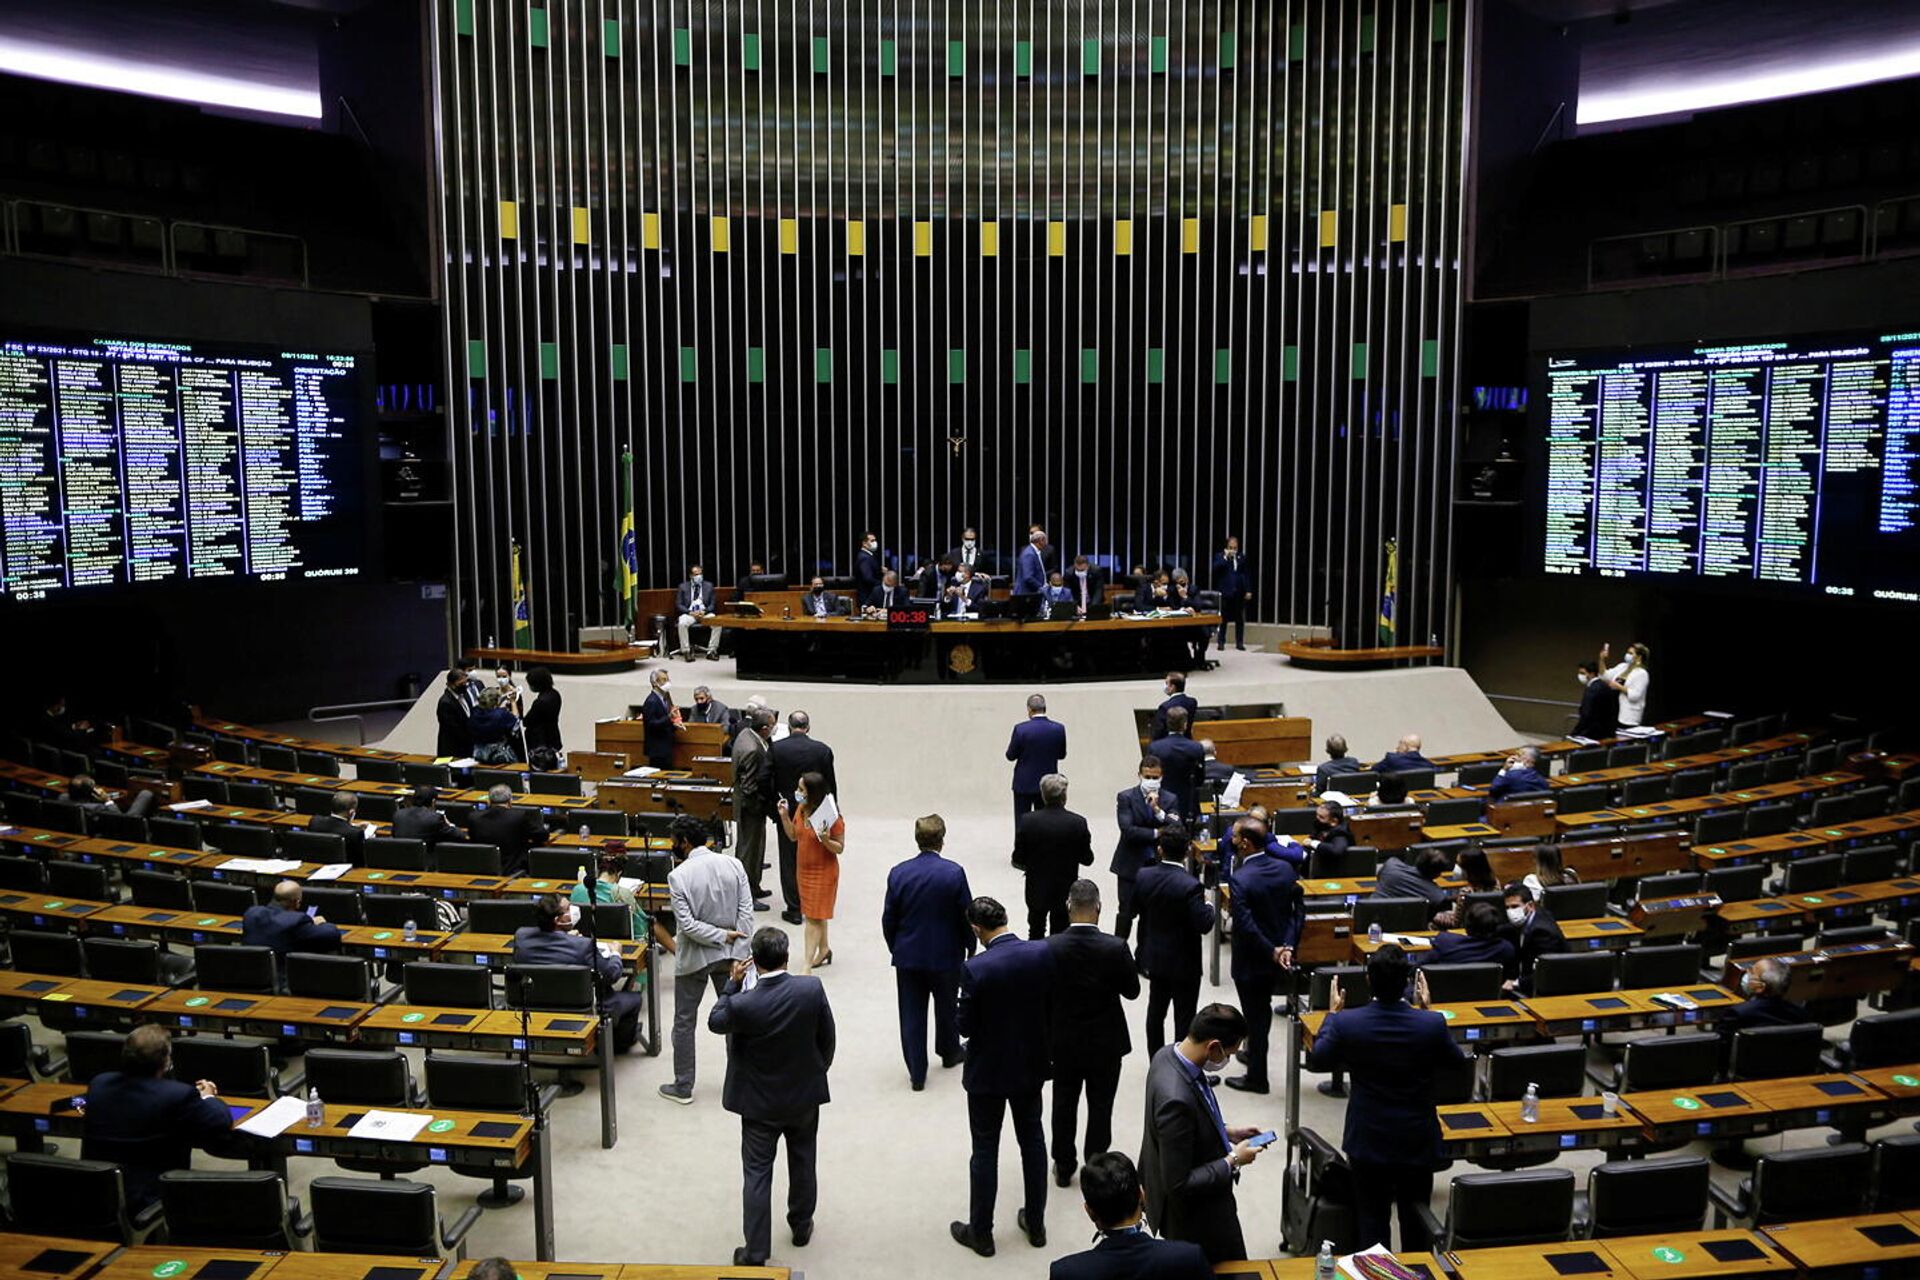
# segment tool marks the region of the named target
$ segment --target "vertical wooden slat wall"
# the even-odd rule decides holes
[[[1067,555],[1189,566],[1201,586],[1222,536],[1237,532],[1256,564],[1259,619],[1333,627],[1343,644],[1376,641],[1389,539],[1399,547],[1394,639],[1419,644],[1447,628],[1471,0],[472,0],[433,0],[446,266],[446,331],[460,519],[456,618],[462,646],[512,636],[511,546],[522,546],[535,644],[569,648],[577,626],[618,622],[622,455],[632,453],[640,586],[672,585],[695,559],[725,583],[755,558],[796,574],[847,565],[863,529],[906,558],[944,551],[968,523],[1009,554],[1038,521]]]

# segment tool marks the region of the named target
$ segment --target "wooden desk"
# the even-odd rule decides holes
[[[1447,1021],[1449,1031],[1456,1040],[1464,1043],[1501,1041],[1533,1036],[1539,1032],[1539,1026],[1532,1014],[1524,1005],[1514,1001],[1489,1000],[1435,1005],[1430,1007]],[[1313,1011],[1301,1016],[1303,1048],[1310,1047],[1320,1028],[1330,1015],[1324,1011]]]
[[[445,1264],[444,1259],[297,1252],[283,1256],[271,1274],[270,1280],[362,1280],[375,1274],[395,1280],[431,1280]]]
[[[1740,1137],[1772,1131],[1769,1108],[1738,1085],[1725,1084],[1676,1089],[1657,1089],[1620,1095],[1621,1106],[1643,1120],[1656,1145],[1704,1137]]]
[[[1791,895],[1723,904],[1713,915],[1728,933],[1737,935],[1781,924],[1838,916],[1867,915],[1882,905],[1909,906],[1920,896],[1920,879],[1903,877],[1893,880],[1849,885],[1816,893]]]
[[[47,1280],[78,1280],[119,1248],[116,1244],[26,1234],[0,1233],[0,1274],[21,1277],[43,1277]],[[149,1271],[146,1280],[153,1280]]]
[[[111,982],[83,979],[64,979],[58,990],[44,995],[40,998],[42,1005],[57,1004],[78,1018],[105,1017],[116,1019],[147,1008],[153,1001],[171,990],[164,986]]]
[[[66,931],[97,913],[108,909],[110,903],[64,898],[42,891],[30,893],[14,890],[0,891],[0,916],[32,929],[51,929]]]
[[[144,1008],[146,1014],[169,1025],[183,1029],[233,1028],[240,1029],[261,1025],[264,1017],[262,1010],[273,997],[257,994],[191,989],[175,989],[156,998]]]
[[[520,1280],[551,1280],[558,1277],[593,1277],[597,1280],[734,1280],[789,1280],[798,1273],[787,1267],[714,1265],[554,1262],[530,1263],[515,1261],[511,1264]],[[449,1273],[449,1280],[461,1280],[470,1275],[477,1260],[468,1260],[456,1264]]]
[[[118,905],[99,911],[87,920],[89,933],[104,933],[116,937],[149,938],[192,945],[223,942],[237,943],[242,935],[242,918],[236,916],[125,905]]]
[[[1419,660],[1444,657],[1444,649],[1438,646],[1417,645],[1356,648],[1334,648],[1329,641],[1308,639],[1283,642],[1278,649],[1294,665],[1309,669],[1326,668],[1353,670],[1389,667],[1405,663],[1410,665]]]
[[[1723,1229],[1607,1239],[1607,1254],[1635,1280],[1740,1280],[1795,1273],[1795,1265],[1773,1247],[1770,1241],[1756,1231]]]
[[[1804,732],[1790,732],[1747,744],[1695,754],[1672,755],[1661,760],[1553,776],[1548,780],[1551,787],[1580,786],[1601,783],[1618,783],[1641,777],[1669,774],[1764,757],[1784,751],[1805,749],[1823,735]]]
[[[1920,1114],[1920,1063],[1852,1071],[1854,1078],[1869,1084],[1891,1099],[1896,1112],[1901,1115]]]
[[[1695,1010],[1678,1010],[1654,1001],[1653,996],[1664,993],[1658,989],[1611,991],[1586,994],[1527,998],[1524,1002],[1549,1035],[1596,1033],[1711,1021],[1721,1011],[1738,1003],[1737,997],[1725,990],[1705,983],[1680,987],[1675,993],[1690,997],[1701,1006]]]
[[[1845,1074],[1828,1074],[1741,1082],[1740,1090],[1768,1109],[1772,1131],[1809,1127],[1837,1125],[1842,1119],[1865,1128],[1884,1123],[1893,1116],[1894,1108],[1886,1096],[1869,1084]]]
[[[730,786],[716,783],[662,783],[652,779],[632,779],[622,776],[602,780],[594,797],[597,807],[618,810],[629,814],[652,813],[688,813],[707,821],[733,817],[733,794]]]
[[[1596,1096],[1539,1099],[1539,1121],[1528,1123],[1521,1118],[1521,1102],[1515,1101],[1468,1104],[1482,1113],[1489,1114],[1506,1130],[1506,1139],[1493,1148],[1502,1155],[1586,1149],[1633,1150],[1647,1145],[1646,1131],[1639,1117],[1623,1106],[1612,1116],[1605,1114],[1602,1100]]]
[[[84,863],[109,863],[117,866],[122,874],[132,869],[183,871],[202,862],[207,856],[197,849],[192,850],[151,844],[117,841],[98,838],[87,838],[68,849],[68,856]]]
[[[1544,1277],[1556,1278],[1563,1273],[1552,1264],[1555,1258],[1568,1259],[1573,1273],[1581,1276],[1630,1277],[1631,1273],[1611,1253],[1611,1242],[1578,1241],[1569,1243],[1458,1251],[1444,1256],[1455,1263],[1454,1274],[1461,1280],[1540,1280]]]
[[[1819,795],[1859,785],[1864,780],[1851,773],[1835,772],[1786,781],[1734,792],[1723,792],[1638,806],[1617,806],[1577,815],[1559,815],[1555,821],[1564,830],[1575,830],[1669,817],[1683,818],[1692,815]]]
[[[416,940],[408,942],[403,928],[352,925],[340,927],[342,935],[341,951],[346,954],[363,956],[375,960],[401,963],[433,960],[448,934],[438,931],[416,930]]]
[[[276,996],[265,1001],[257,1013],[259,1034],[308,1039],[350,1039],[359,1023],[377,1008],[375,1004],[341,1000],[325,1000],[285,996]]]
[[[1920,1218],[1912,1214],[1886,1213],[1764,1227],[1763,1234],[1773,1246],[1810,1272],[1868,1264],[1880,1268],[1872,1274],[1883,1277],[1911,1275],[1920,1259]],[[1896,1269],[1886,1269],[1890,1263],[1906,1264]]]
[[[210,1264],[223,1264],[221,1272],[235,1280],[262,1280],[279,1274],[279,1266],[288,1254],[237,1249],[203,1248],[150,1244],[130,1247],[121,1252],[97,1274],[95,1280],[154,1280],[158,1277],[171,1277],[175,1280],[191,1280]],[[333,1280],[365,1275],[370,1259],[358,1259],[358,1269],[341,1268],[333,1273]],[[328,1255],[345,1261],[346,1255]]]
[[[1784,998],[1799,1004],[1818,999],[1854,998],[1897,989],[1908,981],[1916,950],[1910,943],[1891,941],[1839,945],[1811,952],[1802,951],[1726,960],[1720,982],[1731,989],[1737,988],[1745,973],[1761,958],[1769,958],[1788,968],[1789,980]]]
[[[570,674],[583,675],[631,671],[641,660],[652,657],[654,645],[650,642],[640,642],[618,649],[589,649],[577,652],[489,647],[468,648],[466,656],[482,663],[495,664],[518,664],[523,668],[544,666]]]
[[[490,934],[464,931],[446,937],[436,956],[447,963],[469,963],[503,967],[512,961],[514,935],[507,934]],[[608,939],[610,943],[617,945],[622,966],[629,972],[645,971],[647,945],[644,940]]]

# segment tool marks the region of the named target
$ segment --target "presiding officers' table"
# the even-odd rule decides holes
[[[1219,613],[1085,620],[1018,621],[1010,619],[939,621],[917,626],[894,626],[885,621],[853,618],[725,618],[720,622],[734,638],[739,676],[748,679],[847,679],[883,683],[974,683],[1076,681],[1157,676],[1202,665],[1208,636],[1221,620]]]

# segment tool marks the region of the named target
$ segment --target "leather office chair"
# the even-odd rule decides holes
[[[1713,789],[1714,771],[1709,768],[1683,770],[1670,776],[1670,795],[1672,799],[1688,799],[1708,795]]]
[[[1728,1081],[1760,1080],[1821,1073],[1821,1056],[1826,1046],[1821,1027],[1813,1022],[1799,1025],[1765,1026],[1739,1029],[1732,1037],[1727,1074]]]
[[[496,785],[504,785],[517,794],[526,794],[531,788],[527,784],[527,775],[524,771],[512,769],[494,769],[477,767],[471,771],[470,784],[473,790],[487,790]]]
[[[195,910],[215,914],[242,916],[253,906],[259,903],[257,891],[252,886],[201,879],[196,879],[190,883],[190,899]]]
[[[90,977],[96,980],[136,984],[174,986],[192,985],[195,976],[191,960],[185,956],[165,952],[155,940],[123,939],[88,936],[83,941],[83,952]]]
[[[465,1259],[465,1237],[482,1212],[477,1206],[467,1209],[449,1229],[440,1220],[433,1186],[407,1180],[375,1180],[320,1176],[309,1185],[315,1250],[324,1253],[354,1253]]]
[[[583,966],[508,964],[505,973],[506,1008],[512,1009],[527,1008],[534,1011],[574,1013],[591,1018],[599,1019],[597,975]],[[567,1057],[536,1058],[541,1066],[561,1072],[561,1096],[575,1096],[585,1088],[574,1073],[598,1069],[598,1060]],[[610,1027],[602,1026],[601,1035],[611,1034]]]
[[[1737,809],[1714,811],[1701,814],[1695,823],[1693,844],[1704,846],[1720,845],[1741,839],[1745,833],[1747,820],[1745,810]]]
[[[407,963],[403,968],[403,981],[406,1003],[413,1005],[484,1009],[492,1007],[492,978],[489,969],[482,966],[420,961]]]
[[[1358,1247],[1353,1176],[1342,1152],[1316,1132],[1303,1127],[1296,1132],[1296,1157],[1286,1170],[1283,1198],[1282,1244],[1285,1252],[1307,1256],[1315,1252],[1322,1241],[1331,1241],[1337,1253],[1348,1253]]]
[[[19,890],[38,893],[44,889],[46,882],[45,865],[38,859],[26,856],[0,855],[0,889]]]
[[[131,869],[125,873],[125,881],[130,891],[133,905],[157,909],[188,911],[194,909],[190,880],[177,873],[140,869]]]
[[[121,1070],[123,1048],[127,1037],[125,1033],[104,1031],[69,1031],[65,1038],[67,1058],[67,1078],[71,1083],[86,1084],[101,1073]]]
[[[369,837],[363,842],[364,864],[369,869],[423,872],[428,869],[426,844],[423,840],[416,838],[382,837]]]
[[[1765,883],[1770,866],[1762,861],[1745,865],[1713,868],[1705,872],[1705,889],[1727,902],[1749,901],[1767,896]]]
[[[502,856],[498,847],[492,844],[456,842],[442,842],[433,849],[433,860],[436,870],[443,873],[496,876],[502,874]]]
[[[1623,1055],[1616,1071],[1615,1091],[1622,1093],[1703,1086],[1714,1080],[1720,1066],[1721,1044],[1718,1036],[1706,1034],[1663,1034],[1635,1038],[1625,1042]]]
[[[1793,828],[1795,819],[1795,807],[1790,803],[1752,805],[1746,811],[1745,835],[1750,838],[1785,833]]]
[[[282,1093],[281,1082],[272,1062],[272,1050],[267,1041],[228,1039],[215,1035],[185,1035],[174,1038],[171,1048],[174,1078],[189,1083],[202,1079],[217,1081],[222,1095],[272,1100]]]
[[[104,809],[85,811],[84,822],[88,835],[98,838],[129,843],[148,843],[147,818],[140,816]],[[108,784],[108,778],[97,777],[102,784]]]
[[[1602,918],[1607,914],[1607,903],[1610,884],[1606,881],[1591,881],[1582,883],[1549,885],[1544,888],[1541,901],[1543,909],[1556,921],[1562,922]]]
[[[1564,787],[1551,793],[1555,802],[1555,810],[1560,814],[1569,815],[1593,812],[1608,807],[1611,802],[1610,787],[1604,783]]]
[[[1642,764],[1649,760],[1649,744],[1645,742],[1630,742],[1612,745],[1608,748],[1607,767],[1614,768]]]
[[[356,779],[362,781],[372,781],[392,783],[404,782],[403,767],[398,761],[391,761],[356,759],[354,763]]]
[[[200,826],[197,820],[189,818],[150,816],[147,820],[148,839],[153,843],[160,846],[198,851],[203,848],[204,842]]]
[[[1572,1230],[1576,1180],[1570,1169],[1541,1169],[1516,1172],[1467,1174],[1455,1177],[1450,1184],[1445,1222],[1436,1221],[1427,1206],[1420,1206],[1437,1251],[1549,1243],[1568,1239]]]
[[[426,1058],[425,1071],[429,1106],[449,1110],[490,1112],[517,1116],[523,1114],[526,1103],[526,1080],[518,1060],[500,1057],[476,1057],[439,1053]],[[489,1178],[493,1186],[476,1199],[484,1209],[508,1208],[524,1198],[524,1190],[511,1184],[511,1180],[530,1178],[534,1172],[531,1161],[524,1168],[508,1171],[492,1168],[469,1175]],[[539,1104],[543,1112],[559,1091],[551,1087],[541,1091]]]
[[[69,1238],[117,1242],[131,1247],[161,1224],[161,1210],[158,1201],[135,1213],[127,1203],[123,1176],[119,1165],[102,1160],[82,1160],[42,1154],[14,1152],[5,1157],[11,1215],[15,1223],[27,1225],[36,1233]]]
[[[1541,1097],[1579,1097],[1584,1090],[1587,1052],[1585,1045],[1573,1043],[1502,1047],[1488,1054],[1487,1101],[1516,1101],[1523,1096],[1529,1083],[1538,1084]]]
[[[181,794],[184,801],[206,800],[217,806],[228,805],[228,789],[225,780],[205,775],[189,773],[181,778]]]
[[[577,774],[566,773],[528,772],[525,790],[535,794],[577,797],[584,795],[583,779]]]
[[[317,999],[372,1003],[373,978],[370,961],[362,957],[293,952],[284,959],[288,995]]]
[[[1697,984],[1704,960],[1703,948],[1696,944],[1674,944],[1670,945],[1631,947],[1619,954],[1619,986],[1624,990],[1673,987]]]
[[[1867,1212],[1910,1211],[1920,1207],[1920,1134],[1906,1134],[1881,1139],[1873,1144],[1874,1153],[1872,1183],[1867,1206]]]
[[[305,1086],[316,1091],[329,1104],[406,1109],[421,1106],[421,1100],[413,1081],[407,1058],[397,1050],[386,1051],[312,1048],[304,1056]],[[383,1180],[393,1180],[396,1175],[426,1167],[421,1163],[397,1163],[391,1160],[344,1157],[335,1160],[339,1167],[351,1171],[377,1174]]]
[[[279,834],[281,852],[286,857],[327,865],[348,862],[345,837],[334,833],[312,831],[299,828],[284,828]]]
[[[1898,1065],[1920,1061],[1920,1008],[1860,1018],[1854,1022],[1847,1040],[1839,1047],[1838,1056],[1845,1070],[1866,1069]]]
[[[258,767],[264,770],[291,773],[301,772],[298,759],[294,748],[268,743],[260,743],[255,748]]]
[[[34,930],[15,929],[8,936],[14,969],[29,973],[81,978],[85,973],[83,953],[79,938],[75,935]]]
[[[1425,974],[1431,999],[1434,1004],[1456,1004],[1480,1000],[1493,1001],[1502,999],[1503,969],[1498,963],[1473,963],[1433,964],[1420,965],[1419,971]]]
[[[25,1080],[31,1083],[52,1076],[65,1067],[67,1060],[54,1058],[49,1049],[34,1044],[30,1027],[25,1022],[0,1022],[0,1077]]]
[[[196,947],[193,954],[199,983],[204,989],[242,994],[272,995],[278,991],[278,976],[274,954],[269,948],[231,944],[209,944]]]
[[[1393,805],[1404,803],[1409,792],[1435,788],[1437,778],[1437,769],[1423,767],[1401,770],[1385,771],[1378,774],[1378,795],[1382,804]]]
[[[1582,953],[1549,954],[1538,957],[1533,967],[1533,993],[1538,996],[1547,996],[1596,993],[1613,990],[1616,965],[1614,954],[1603,951]]]
[[[1731,1218],[1752,1227],[1859,1213],[1872,1182],[1873,1151],[1862,1143],[1848,1143],[1840,1146],[1772,1152],[1759,1157],[1750,1176],[1733,1192],[1712,1188],[1715,1228],[1724,1227]]]
[[[486,934],[511,934],[522,928],[536,923],[531,898],[476,899],[468,903],[468,928],[470,932]]]
[[[1353,908],[1353,931],[1357,937],[1368,933],[1372,924],[1378,923],[1384,932],[1393,933],[1426,931],[1432,927],[1429,906],[1425,899],[1414,897],[1400,898],[1363,897],[1356,901]]]
[[[277,794],[272,786],[266,783],[230,780],[227,785],[228,803],[235,807],[262,810],[276,810],[280,807]]]
[[[272,1171],[215,1171],[169,1170],[159,1176],[159,1194],[170,1246],[251,1251],[299,1251],[312,1228],[311,1220],[300,1214],[298,1202],[289,1199],[285,1177]]]
[[[1619,804],[1629,806],[1641,806],[1665,802],[1672,796],[1672,775],[1657,774],[1649,776],[1628,779],[1621,785]]]
[[[1892,879],[1900,875],[1901,851],[1899,846],[1889,843],[1852,849],[1842,855],[1841,883],[1847,885]]]
[[[1308,874],[1311,879],[1347,879],[1374,875],[1377,869],[1377,850],[1364,846],[1353,846],[1339,851],[1312,850],[1309,855]]]
[[[590,834],[610,836],[623,836],[629,834],[629,824],[627,814],[618,810],[577,809],[565,811],[565,820],[571,829],[586,825]]]
[[[216,851],[230,856],[262,858],[273,857],[277,852],[277,837],[274,828],[240,823],[215,823],[203,824],[200,835],[210,847]]]
[[[317,908],[318,914],[328,922],[340,926],[358,925],[366,922],[365,903],[378,895],[363,895],[351,889],[316,886],[303,886],[302,905]]]
[[[1502,767],[1501,762],[1486,762],[1463,765],[1456,772],[1456,784],[1460,786],[1474,786],[1490,783],[1499,773]]]
[[[111,888],[107,868],[100,865],[55,859],[47,862],[47,890],[52,896],[101,902],[112,902],[118,900]]]
[[[437,915],[433,899],[423,894],[391,894],[381,893],[361,895],[365,924],[381,928],[403,928],[408,919],[414,920],[418,928],[428,931],[437,928]]]
[[[1584,1208],[1584,1236],[1595,1239],[1657,1234],[1678,1234],[1700,1230],[1709,1205],[1710,1164],[1698,1156],[1652,1160],[1612,1160],[1589,1169]]]
[[[1578,774],[1602,769],[1608,767],[1608,756],[1609,748],[1605,746],[1581,747],[1567,753],[1564,758],[1563,774]]]
[[[335,778],[342,776],[339,757],[324,751],[296,750],[297,772]],[[358,775],[364,777],[364,772]]]

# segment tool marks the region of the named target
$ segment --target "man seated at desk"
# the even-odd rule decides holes
[[[303,908],[303,889],[297,881],[283,879],[276,883],[271,904],[258,904],[247,909],[242,918],[242,945],[269,948],[282,962],[290,952],[317,953],[339,952],[342,941],[342,931],[316,912],[310,915]]]
[[[81,1158],[119,1164],[129,1211],[137,1212],[158,1199],[158,1178],[164,1171],[190,1167],[192,1147],[213,1144],[232,1131],[232,1119],[213,1082],[204,1080],[189,1084],[171,1079],[170,1033],[164,1026],[150,1023],[131,1030],[122,1046],[121,1069],[97,1074],[87,1087]]]
[[[1043,592],[1042,619],[1050,619],[1056,616],[1064,620],[1075,616],[1073,593],[1064,584],[1063,574],[1056,570],[1049,575],[1048,584]]]
[[[940,604],[939,611],[941,617],[956,620],[979,618],[981,605],[988,599],[988,585],[984,579],[974,576],[972,568],[962,565],[956,568],[953,580],[949,584]]]
[[[1509,796],[1548,791],[1550,784],[1538,770],[1539,754],[1537,748],[1526,746],[1518,749],[1507,759],[1501,771],[1489,785],[1488,796],[1489,800],[1499,800]]]
[[[1173,611],[1188,607],[1188,602],[1178,588],[1172,584],[1169,573],[1164,568],[1153,575],[1151,581],[1143,581],[1136,591],[1133,606],[1134,612]]]
[[[1505,885],[1504,895],[1508,926],[1505,932],[1515,943],[1517,954],[1517,977],[1505,984],[1508,990],[1524,995],[1531,995],[1534,964],[1541,955],[1567,953],[1570,948],[1563,932],[1549,913],[1542,909],[1532,888],[1522,880]]]
[[[849,615],[852,610],[850,601],[840,595],[826,591],[823,579],[816,575],[811,579],[807,593],[803,598],[802,607],[804,615],[810,619],[823,620],[830,617]]]
[[[1426,901],[1429,916],[1436,928],[1445,929],[1455,922],[1450,895],[1436,883],[1449,866],[1446,855],[1435,849],[1427,849],[1419,852],[1410,862],[1400,855],[1391,856],[1380,866],[1372,897],[1378,898],[1418,898]]]
[[[864,603],[869,614],[884,619],[890,610],[906,608],[909,602],[909,591],[900,583],[897,571],[890,568],[883,572],[880,583],[874,587]]]
[[[586,967],[596,975],[600,1007],[613,1024],[615,1053],[625,1054],[638,1039],[638,1019],[644,998],[638,993],[614,989],[624,973],[619,956],[601,953],[593,940],[571,931],[572,910],[557,894],[549,893],[538,896],[532,904],[535,923],[517,930],[512,943],[512,963],[516,965],[564,965]]]
[[[1394,750],[1383,755],[1374,767],[1376,771],[1384,773],[1427,768],[1437,768],[1434,762],[1422,754],[1422,739],[1418,733],[1402,734]]]
[[[1422,964],[1452,964],[1497,963],[1502,967],[1504,980],[1517,976],[1517,954],[1513,943],[1499,936],[1501,912],[1488,902],[1476,902],[1469,905],[1462,915],[1463,932],[1440,932],[1434,937],[1431,949],[1415,958]]]

